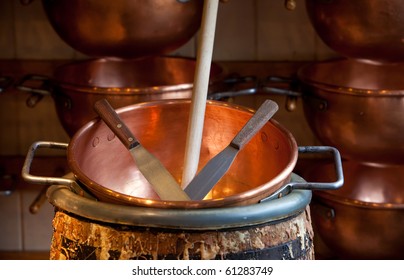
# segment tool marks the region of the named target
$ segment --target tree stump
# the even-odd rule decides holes
[[[278,221],[252,226],[215,230],[205,230],[170,229],[149,227],[133,226],[105,223],[84,218],[56,208],[53,223],[54,232],[52,238],[50,254],[50,259],[154,259],[176,259],[181,260],[200,259],[204,260],[211,259],[235,259],[239,260],[268,259],[314,259],[313,233],[309,205],[305,210],[291,217]]]

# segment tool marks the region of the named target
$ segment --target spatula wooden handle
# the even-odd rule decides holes
[[[119,116],[110,104],[106,99],[101,99],[94,104],[94,109],[100,117],[115,134],[128,149],[131,149],[140,144],[133,134]]]
[[[243,127],[234,138],[230,144],[234,147],[238,149],[242,149],[244,145],[248,143],[252,138],[269,120],[276,112],[278,110],[278,106],[275,102],[268,99],[264,102],[250,119]]]

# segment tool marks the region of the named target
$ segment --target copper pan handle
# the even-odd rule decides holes
[[[248,86],[240,89],[230,89],[222,91],[217,91],[209,92],[208,99],[213,100],[217,100],[230,98],[238,96],[250,95],[257,94],[268,94],[283,95],[287,97],[286,104],[286,109],[289,111],[295,111],[297,98],[302,96],[301,92],[294,90],[297,86],[297,81],[285,77],[269,76],[263,79],[260,79],[254,76],[245,76],[243,77],[231,77],[227,78],[221,83],[231,85],[249,84]],[[275,86],[277,85],[281,85],[285,84],[288,85],[288,88],[283,88]],[[217,82],[216,85],[214,83],[213,86],[217,86]]]
[[[267,77],[261,81],[261,85],[260,88],[263,92],[283,95],[295,97],[301,97],[302,93],[294,89],[298,88],[298,86],[299,82],[295,79],[287,77],[277,76],[269,76]],[[270,86],[276,84],[283,84],[288,85],[288,89],[281,88],[272,86]]]
[[[47,199],[46,194],[48,187],[46,186],[44,187],[43,187],[34,200],[31,204],[29,208],[30,213],[33,214],[37,214],[42,206],[46,200]]]
[[[250,95],[258,93],[260,81],[256,76],[244,76],[230,75],[230,76],[221,81],[212,83],[210,86],[210,90],[207,98],[210,100],[219,100],[232,98],[238,96]],[[219,88],[219,90],[216,89]]]
[[[16,84],[16,88],[21,91],[30,93],[31,95],[27,98],[26,103],[27,107],[33,108],[46,95],[51,95],[51,91],[47,88],[49,88],[50,79],[49,78],[45,76],[32,74],[28,74],[21,78]],[[30,81],[33,82],[40,82],[40,85],[34,87],[27,85]]]
[[[262,81],[261,86],[261,91],[268,94],[285,95],[286,97],[286,102],[285,107],[287,111],[292,112],[296,110],[297,104],[297,98],[301,97],[303,94],[295,89],[298,88],[298,80],[287,77],[275,76],[268,76]],[[288,85],[288,88],[284,88],[276,87],[276,84],[284,84]]]
[[[43,141],[39,141],[33,143],[29,149],[22,170],[21,175],[24,180],[30,183],[44,185],[63,185],[69,187],[70,190],[82,196],[94,198],[79,186],[75,180],[64,177],[53,177],[39,176],[30,174],[31,167],[35,154],[38,149],[43,148],[63,150],[67,150],[68,145],[67,143],[51,142]]]
[[[261,90],[265,93],[282,95],[286,96],[286,106],[287,111],[293,112],[296,108],[297,104],[297,98],[302,97],[307,104],[312,107],[316,110],[322,111],[326,111],[328,108],[328,101],[316,96],[305,95],[301,92],[295,89],[299,89],[299,82],[295,79],[276,76],[267,76],[263,81],[261,86]],[[279,88],[271,84],[285,84],[289,85],[289,89]]]
[[[17,183],[17,179],[15,175],[13,174],[3,174],[3,173],[0,169],[0,183],[1,181],[0,190],[0,196],[8,196],[12,194],[15,191]]]
[[[0,79],[0,93],[4,92],[13,82],[13,78],[12,78],[8,76],[1,76]]]
[[[238,96],[250,95],[255,94],[259,91],[258,90],[257,88],[245,88],[247,89],[233,90],[221,92],[217,92],[209,94],[208,95],[207,99],[210,100],[217,100],[226,99]]]
[[[319,201],[316,200],[312,205],[313,211],[315,211],[317,215],[318,215],[323,219],[327,221],[333,221],[336,217],[336,212],[334,208],[330,207],[323,202]]]
[[[344,180],[342,164],[341,156],[339,152],[336,148],[328,146],[303,146],[298,148],[298,153],[330,153],[333,155],[335,168],[336,180],[333,182],[310,182],[300,181],[291,182],[285,185],[279,189],[274,193],[260,202],[262,202],[273,199],[279,198],[289,193],[294,189],[313,190],[334,190],[340,188],[344,184]]]

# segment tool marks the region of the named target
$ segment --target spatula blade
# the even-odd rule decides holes
[[[195,176],[184,190],[192,200],[202,200],[227,171],[234,160],[237,154],[254,136],[277,111],[279,106],[275,102],[268,99],[262,104],[254,114],[236,135],[228,146],[208,162],[200,172]]]
[[[202,200],[213,187],[223,176],[227,171],[231,165],[235,158],[239,150],[231,146],[227,146],[227,147],[214,157],[208,163],[193,179],[190,183],[184,190],[189,197],[194,200]]]
[[[106,99],[101,99],[94,104],[94,109],[111,130],[115,133],[121,142],[127,147],[135,161],[138,168],[162,200],[181,201],[190,200],[190,199],[160,161],[151,153],[145,148],[140,143]]]
[[[190,199],[178,184],[174,178],[156,157],[148,151],[141,145],[139,145],[134,148],[130,149],[131,154],[135,161],[138,168],[143,175],[154,188],[155,191],[159,196],[162,200],[181,201],[186,201]]]

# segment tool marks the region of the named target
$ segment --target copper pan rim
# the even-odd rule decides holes
[[[345,183],[342,188],[334,192],[326,191],[312,191],[315,197],[327,204],[336,204],[372,210],[377,210],[384,211],[404,209],[402,186],[402,165],[382,164],[375,164],[371,163],[354,161],[345,159],[343,162],[345,178]],[[318,176],[314,173],[322,174],[329,178],[331,166],[328,162],[319,165],[304,175],[312,179],[311,175]],[[324,180],[324,177],[321,176],[316,179]]]
[[[320,82],[316,82],[304,79],[301,80],[308,85],[313,87],[313,88],[322,90],[329,93],[336,94],[341,94],[358,96],[367,97],[373,97],[377,98],[390,97],[398,96],[399,97],[404,96],[404,90],[371,90],[363,89],[348,87],[335,86],[326,84]]]
[[[112,87],[110,88],[106,87],[78,86],[73,84],[64,83],[58,86],[62,87],[61,88],[69,90],[73,90],[77,93],[88,93],[104,95],[122,95],[122,96],[135,94],[139,95],[143,95],[163,93],[183,91],[191,90],[193,88],[193,84],[189,83],[174,85],[146,87]]]
[[[404,83],[399,75],[404,71],[404,63],[400,63],[389,65],[373,65],[364,63],[357,60],[342,58],[335,58],[322,61],[309,63],[303,66],[298,70],[297,75],[301,82],[316,89],[323,90],[330,93],[351,95],[367,97],[381,97],[404,96]],[[353,81],[356,79],[361,79],[364,77],[369,83],[360,81],[358,84]],[[370,82],[376,81],[374,85],[370,85]],[[335,76],[335,78],[330,76]]]
[[[404,204],[392,203],[385,203],[369,202],[353,199],[348,198],[322,191],[313,191],[314,196],[317,197],[322,200],[343,205],[362,208],[366,208],[372,210],[389,210],[404,209]]]
[[[103,58],[91,58],[63,64],[56,69],[51,80],[53,85],[64,90],[70,90],[77,93],[111,94],[115,95],[146,94],[168,93],[174,91],[185,91],[193,88],[193,75],[196,65],[196,60],[190,57],[161,55],[159,56],[150,57],[139,59]],[[216,63],[211,63],[211,82],[217,82],[223,80],[226,74],[225,68]],[[158,80],[160,76],[163,72],[170,76],[169,69],[179,72],[182,78],[177,81]],[[110,84],[103,81],[109,77],[105,76],[104,71],[124,74],[129,73],[130,75],[115,81],[114,78]],[[144,71],[149,71],[153,77],[150,81],[145,84],[140,84],[136,81],[145,79]],[[86,78],[82,78],[78,73],[84,72]],[[152,68],[143,69],[149,66]]]
[[[293,217],[305,209],[310,202],[312,195],[312,191],[308,190],[293,190],[288,194],[277,199],[255,204],[241,206],[225,207],[205,209],[188,209],[186,212],[181,209],[162,209],[147,207],[119,205],[97,201],[90,198],[81,197],[64,186],[58,185],[52,185],[47,191],[48,200],[54,206],[65,211],[79,216],[85,218],[97,221],[132,226],[140,226],[156,228],[199,230],[216,230],[236,228],[271,223],[275,223],[290,217]],[[292,173],[291,181],[300,179],[298,175]],[[145,215],[149,218],[144,219]]]

